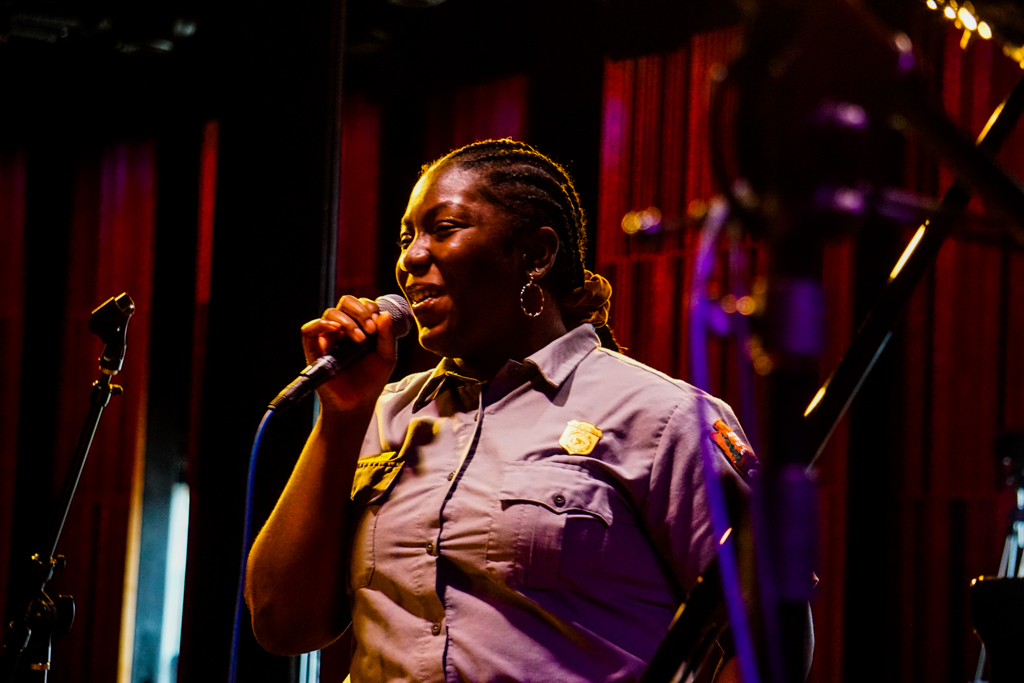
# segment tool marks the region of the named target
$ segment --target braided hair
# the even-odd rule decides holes
[[[568,258],[556,258],[551,288],[556,294],[565,295],[584,283],[584,264],[586,244],[585,219],[576,190],[568,174],[563,167],[528,144],[506,138],[476,142],[455,150],[434,162],[423,167],[423,173],[447,166],[478,170],[481,174],[480,194],[488,201],[505,209],[515,222],[513,227],[518,230],[549,225],[555,231]]]
[[[514,221],[513,227],[516,231],[545,226],[551,227],[556,233],[566,256],[556,259],[549,281],[552,292],[563,301],[572,299],[579,312],[581,300],[594,299],[591,294],[578,294],[590,288],[595,275],[585,270],[586,236],[586,221],[577,192],[569,175],[562,166],[526,143],[506,138],[475,142],[455,150],[422,168],[421,175],[448,166],[477,170],[481,175],[479,191],[486,200],[503,208]],[[610,288],[604,278],[596,277],[608,291],[599,299],[604,308],[603,322],[594,324],[603,347],[621,350],[611,329],[605,324]],[[583,318],[577,317],[566,322],[574,327]],[[584,313],[589,313],[594,309],[583,308]],[[569,311],[563,308],[563,317]]]

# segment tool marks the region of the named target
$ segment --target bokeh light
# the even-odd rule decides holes
[[[661,231],[663,226],[662,221],[662,213],[658,207],[651,206],[641,211],[631,211],[624,215],[620,224],[624,232],[631,235],[641,231],[647,234],[654,234]]]

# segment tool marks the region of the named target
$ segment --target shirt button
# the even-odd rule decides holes
[[[556,494],[553,498],[554,503],[557,507],[561,507],[565,505],[566,501],[564,495],[560,494]]]
[[[436,622],[431,627],[431,633],[436,636],[440,634],[442,627],[441,622]]]
[[[456,473],[453,471],[449,473],[447,477],[448,481],[450,481],[454,479]]]
[[[431,555],[433,555],[434,551],[434,546],[433,542],[427,542],[425,546],[426,552]]]

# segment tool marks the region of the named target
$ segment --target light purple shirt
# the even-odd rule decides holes
[[[676,609],[714,555],[716,545],[704,492],[699,448],[713,448],[723,471],[732,471],[712,439],[715,420],[722,420],[743,440],[741,429],[728,405],[691,386],[601,347],[592,326],[583,324],[520,363],[510,361],[493,381],[481,387],[458,377],[451,361],[388,386],[379,400],[365,440],[353,488],[354,517],[349,585],[354,639],[352,681],[557,681],[561,683],[637,680],[661,640]]]

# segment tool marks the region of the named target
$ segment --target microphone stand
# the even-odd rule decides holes
[[[133,301],[125,292],[109,299],[91,313],[88,330],[103,339],[105,346],[99,361],[101,378],[93,383],[88,416],[82,428],[70,469],[67,474],[57,509],[56,521],[44,546],[48,552],[32,554],[22,587],[13,600],[13,620],[8,624],[0,657],[0,683],[14,682],[22,655],[28,651],[28,672],[22,680],[45,683],[49,674],[52,637],[66,634],[71,628],[74,617],[74,602],[71,596],[60,596],[54,601],[45,592],[48,582],[66,566],[65,559],[55,552],[101,416],[111,397],[122,393],[122,387],[111,383],[111,378],[121,370],[125,354],[127,324],[135,309]]]

